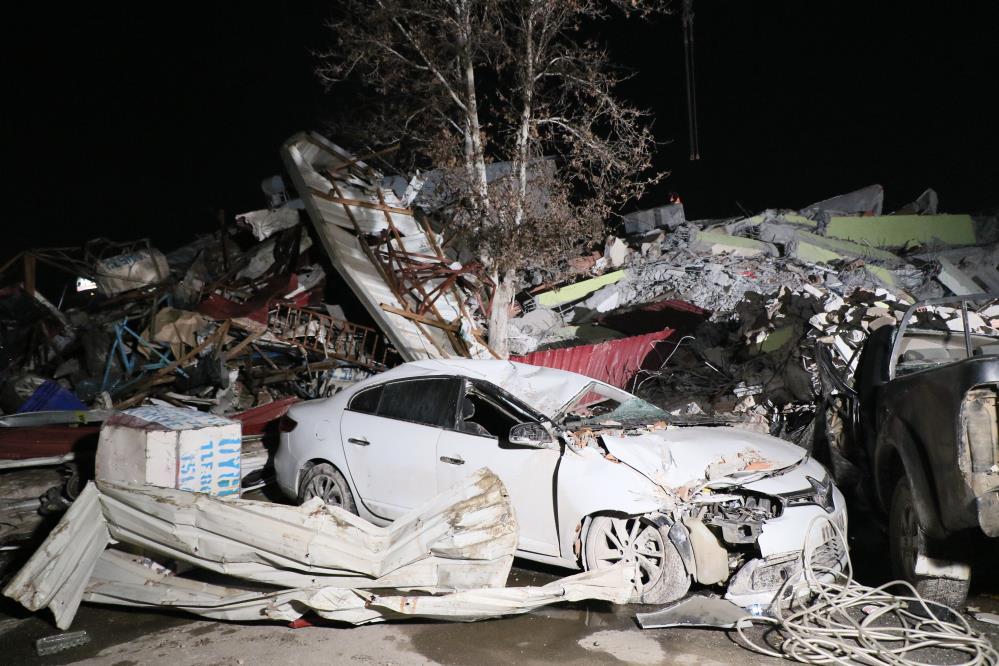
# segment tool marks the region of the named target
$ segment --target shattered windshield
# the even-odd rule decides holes
[[[555,420],[562,424],[591,427],[641,425],[669,419],[668,413],[646,401],[620,390],[594,382],[587,386],[562,409]]]

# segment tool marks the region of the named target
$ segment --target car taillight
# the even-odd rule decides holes
[[[279,428],[281,432],[290,432],[294,430],[298,425],[297,421],[296,421],[286,414],[280,420],[279,424]]]

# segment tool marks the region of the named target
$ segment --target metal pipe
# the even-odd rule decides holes
[[[965,347],[967,356],[969,359],[972,355],[971,338],[969,328],[967,305],[967,300],[961,300],[961,309]]]
[[[54,466],[75,460],[75,453],[68,453],[61,456],[55,456],[31,458],[19,460],[0,460],[0,470],[19,469],[24,468],[50,466]]]

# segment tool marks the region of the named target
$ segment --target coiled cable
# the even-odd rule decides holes
[[[845,537],[837,524],[821,515],[812,520],[808,528],[808,534],[823,523],[831,525],[846,554],[844,571],[814,565],[811,558],[815,548],[811,539],[806,539],[801,571],[787,579],[778,591],[772,608],[773,617],[753,616],[737,626],[738,635],[744,646],[761,654],[811,664],[924,666],[934,662],[919,661],[921,651],[932,649],[948,651],[947,663],[954,666],[989,665],[999,664],[999,655],[988,638],[973,629],[962,614],[942,604],[922,598],[910,583],[898,579],[873,588],[855,581]],[[781,642],[775,647],[757,644],[745,634],[744,629],[757,624],[772,624]],[[904,595],[888,592],[893,588],[900,588]],[[791,599],[790,603],[781,603],[780,599]]]

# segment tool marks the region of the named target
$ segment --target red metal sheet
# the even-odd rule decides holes
[[[297,274],[275,276],[262,285],[252,297],[244,303],[238,303],[218,294],[211,294],[207,297],[195,308],[199,313],[218,320],[246,317],[265,324],[268,320],[268,310],[271,305],[281,299],[283,295],[298,287]],[[301,294],[291,302],[304,304],[308,299],[307,294]]]
[[[0,428],[0,459],[13,460],[64,455],[71,452],[83,457],[93,456],[96,446],[101,424],[90,425],[68,426],[62,425],[54,426],[6,427]]]
[[[644,368],[658,367],[661,362],[660,355],[655,352],[655,347],[673,335],[674,331],[668,328],[661,331],[594,344],[536,352],[520,357],[511,357],[512,360],[533,365],[570,371],[590,377],[621,388],[627,388],[629,383],[638,371]]]
[[[294,403],[300,401],[296,396],[282,399],[238,413],[228,415],[227,418],[242,421],[242,436],[247,436],[263,434],[269,425],[282,417]]]

